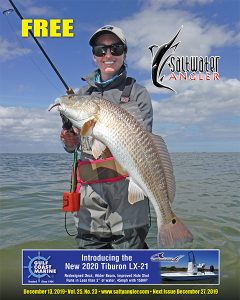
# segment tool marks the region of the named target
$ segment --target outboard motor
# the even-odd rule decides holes
[[[214,272],[214,266],[212,264],[210,267],[210,271],[213,272]]]
[[[187,272],[191,274],[196,275],[198,270],[197,267],[196,261],[195,258],[193,251],[189,251],[191,252],[188,252],[188,268]]]

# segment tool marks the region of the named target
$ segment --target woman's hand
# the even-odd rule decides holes
[[[79,129],[73,128],[73,131],[65,130],[67,129],[62,129],[62,130],[60,134],[60,138],[61,140],[65,145],[68,150],[75,150],[78,146],[79,148],[80,142],[80,138],[78,130]]]

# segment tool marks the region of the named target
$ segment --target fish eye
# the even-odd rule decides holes
[[[176,219],[173,219],[172,222],[172,224],[175,224],[176,223]]]

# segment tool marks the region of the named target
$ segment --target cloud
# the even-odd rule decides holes
[[[171,150],[176,149],[185,151],[189,148],[195,151],[213,149],[218,150],[216,146],[221,144],[220,148],[229,151],[233,150],[232,141],[236,146],[239,133],[239,99],[240,81],[233,78],[222,78],[220,72],[220,80],[195,80],[172,80],[168,82],[166,78],[162,82],[176,90],[178,94],[173,94],[167,90],[154,87],[150,79],[143,83],[152,95],[154,112],[154,131],[166,138]],[[203,56],[218,55],[217,48],[222,48],[226,51],[227,47],[239,45],[240,37],[239,33],[225,24],[217,24],[201,15],[191,9],[193,5],[206,5],[213,1],[203,0],[186,1],[180,6],[180,0],[160,1],[149,0],[144,2],[142,10],[129,17],[115,22],[115,24],[124,29],[128,42],[129,50],[127,57],[129,65],[142,74],[149,74],[152,57],[148,47],[153,44],[162,45],[172,39],[183,24],[183,28],[176,41],[181,41],[174,55],[179,56]],[[171,73],[169,69],[166,75]],[[199,147],[195,148],[194,143]],[[221,58],[219,64],[221,65]]]
[[[50,16],[52,11],[49,7],[43,7],[31,6],[27,8],[27,10],[26,14],[32,16],[38,16],[44,18],[47,16]]]
[[[27,55],[33,51],[31,49],[18,47],[16,43],[7,41],[7,40],[0,37],[0,61],[3,61],[1,62],[12,60],[18,57],[24,56]]]
[[[236,79],[223,79],[212,83],[208,81],[203,81],[189,82],[179,90],[177,94],[172,96],[165,101],[154,101],[154,108],[155,112],[163,122],[176,122],[187,125],[186,124],[202,122],[211,116],[225,113],[226,114],[231,114],[236,116],[240,115],[239,99],[240,81]]]
[[[154,95],[153,105],[154,113],[154,131],[162,135],[169,141],[180,144],[184,141],[189,142],[198,141],[203,141],[203,143],[215,142],[218,140],[222,142],[222,147],[229,150],[226,151],[230,151],[235,148],[229,141],[236,145],[240,131],[240,114],[239,99],[240,81],[236,79],[231,79],[224,78],[215,82],[205,81],[183,82],[181,87],[179,86],[178,94],[171,94],[168,98],[163,101],[158,101],[158,94]]]
[[[182,56],[182,55],[187,56],[195,55],[202,56],[208,55],[214,50],[219,47],[234,45],[238,45],[240,40],[240,33],[228,28],[226,25],[221,25],[212,23],[211,20],[207,20],[190,11],[177,8],[171,8],[161,9],[158,7],[149,6],[141,11],[134,14],[134,15],[115,22],[116,25],[120,27],[125,31],[128,43],[130,49],[127,58],[133,68],[148,71],[151,64],[151,54],[148,47],[153,44],[161,45],[169,41],[175,35],[183,24],[183,28],[177,40],[181,42],[177,49],[177,55]],[[172,1],[176,3],[180,1]]]
[[[45,18],[52,15],[51,14],[56,10],[54,10],[49,6],[42,6],[44,5],[38,6],[36,3],[36,1],[30,0],[18,0],[18,3],[16,4],[19,10],[25,12],[23,13],[25,18],[30,17],[40,17]],[[19,3],[20,5],[17,4]]]
[[[180,43],[175,54],[179,56],[193,56],[218,55],[217,48],[224,48],[224,53],[228,46],[238,45],[240,38],[239,32],[225,24],[218,24],[200,14],[196,8],[193,12],[192,5],[206,5],[213,0],[186,0],[183,5],[181,0],[150,0],[142,2],[142,9],[129,17],[111,22],[124,29],[128,41],[129,51],[127,57],[130,66],[141,73],[142,78],[149,78],[144,84],[152,94],[154,110],[154,131],[164,136],[170,143],[170,147],[175,143],[177,149],[181,149],[181,141],[187,142],[204,141],[200,149],[207,150],[205,142],[215,142],[219,139],[222,149],[226,144],[231,150],[231,143],[224,143],[228,140],[236,141],[239,131],[239,105],[238,101],[240,85],[238,79],[222,78],[218,81],[178,81],[172,81],[168,84],[177,91],[176,95],[162,89],[155,88],[150,81],[151,54],[148,48],[151,44],[161,45],[171,39],[182,25],[184,26],[179,36]],[[1,145],[14,142],[27,145],[27,150],[31,142],[39,147],[60,144],[58,138],[61,125],[60,117],[40,110],[12,107],[0,107]],[[27,49],[18,48],[7,41],[1,45],[6,50],[0,51],[0,59],[5,60],[28,54]],[[20,3],[25,7],[26,15],[30,14],[41,15],[47,7],[40,8],[31,0],[27,0]],[[90,29],[83,24],[85,32]]]
[[[240,134],[239,130],[240,126],[239,121],[240,113],[239,100],[240,80],[223,78],[221,80],[214,82],[205,81],[183,82],[179,85],[177,94],[170,93],[168,98],[159,101],[159,95],[155,93],[153,97],[154,121],[153,132],[160,134],[166,139],[170,152],[175,151],[189,151],[189,149],[197,151],[204,149],[207,152],[207,143],[213,143],[211,150],[217,151],[216,145],[227,151],[236,150],[237,138]],[[61,120],[57,112],[47,112],[47,110],[16,107],[0,107],[0,142],[1,151],[7,150],[14,152],[18,151],[25,152],[57,152],[64,151],[59,140],[59,134],[61,127]],[[198,147],[193,143],[197,143]]]
[[[180,4],[186,6],[192,6],[196,4],[203,5],[208,4],[214,1],[215,0],[185,0],[184,2],[181,0],[167,0],[169,1],[161,0],[150,0],[146,1],[142,1],[144,7],[150,7],[154,9],[165,8],[169,8],[174,7]]]
[[[16,107],[6,107],[0,106],[0,130],[1,150],[10,144],[14,143],[16,148],[13,150],[18,150],[17,145],[24,145],[25,152],[28,152],[28,145],[37,145],[41,147],[35,151],[39,150],[40,152],[45,147],[50,150],[52,146],[54,149],[58,143],[60,146],[59,138],[59,134],[61,127],[61,120],[59,114],[51,112],[51,113],[41,109],[35,109]]]

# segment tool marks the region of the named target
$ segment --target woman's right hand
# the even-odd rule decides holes
[[[62,129],[61,133],[60,134],[60,138],[61,140],[64,144],[69,150],[75,150],[78,146],[79,148],[80,142],[80,138],[78,130],[79,129],[73,128],[73,131],[65,130],[67,129]]]

